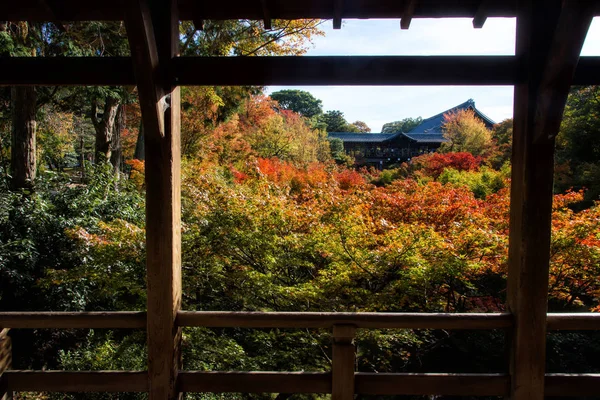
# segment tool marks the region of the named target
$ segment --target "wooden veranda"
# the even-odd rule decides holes
[[[600,329],[600,314],[547,314],[554,143],[571,84],[600,84],[600,58],[579,56],[593,15],[600,15],[600,0],[223,0],[110,0],[94,1],[66,0],[4,0],[0,5],[0,20],[58,21],[125,20],[132,58],[0,58],[0,85],[137,85],[145,128],[147,205],[147,312],[91,313],[0,313],[0,328],[134,328],[147,330],[148,358],[147,371],[116,372],[4,371],[0,377],[0,393],[19,391],[62,391],[148,392],[152,400],[174,399],[184,392],[332,393],[334,400],[351,400],[355,394],[424,394],[504,396],[519,400],[535,400],[550,396],[600,396],[600,374],[545,374],[546,330]],[[180,85],[276,85],[515,85],[508,288],[508,313],[470,314],[400,314],[195,312],[181,310],[180,177]],[[479,29],[488,17],[517,17],[516,56],[272,57],[238,57],[206,58],[178,57],[179,20],[193,20],[197,27],[205,20],[232,19],[262,19],[268,27],[272,19],[329,18],[338,29],[343,18],[397,18],[406,30],[412,18],[469,17]],[[354,372],[354,330],[376,328],[471,329],[506,329],[511,343],[509,366],[505,374],[375,374]],[[197,372],[180,370],[179,346],[182,326],[229,327],[331,328],[333,332],[333,367],[331,373],[253,372]]]

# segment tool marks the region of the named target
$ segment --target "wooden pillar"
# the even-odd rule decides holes
[[[544,398],[544,385],[546,342],[546,321],[550,251],[554,156],[555,138],[558,132],[573,75],[585,37],[593,15],[590,1],[552,0],[523,0],[518,3],[516,53],[526,70],[525,81],[515,86],[514,101],[514,122],[511,194],[508,282],[508,307],[514,315],[515,326],[511,336],[511,398],[517,400],[540,400]]]
[[[355,391],[354,381],[355,371],[355,348],[353,342],[355,335],[356,327],[353,325],[334,325],[333,332],[332,395],[332,400],[353,400]]]
[[[175,0],[130,0],[126,15],[127,31],[133,58],[144,128],[146,191],[147,304],[147,331],[149,394],[151,400],[166,400],[180,397],[176,387],[177,374],[181,364],[180,349],[181,331],[175,325],[175,319],[181,303],[181,275],[180,158],[180,89],[173,85],[172,58],[178,56],[179,33],[177,8]]]
[[[0,400],[8,400],[12,399],[12,393],[6,390],[6,383],[2,379],[2,374],[7,370],[11,369],[12,359],[12,351],[11,340],[8,334],[9,328],[3,328],[5,329],[0,328]]]

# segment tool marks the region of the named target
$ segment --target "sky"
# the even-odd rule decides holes
[[[489,18],[482,29],[473,29],[471,19],[413,19],[409,30],[400,30],[399,20],[344,20],[341,30],[332,30],[332,21],[325,21],[323,25],[325,36],[316,38],[306,55],[318,56],[327,55],[514,55],[515,39],[515,18]],[[512,117],[513,97],[513,86],[299,86],[270,86],[267,93],[285,89],[298,89],[308,91],[323,102],[324,110],[341,110],[350,123],[358,120],[366,122],[373,132],[380,132],[383,124],[409,117],[430,117],[471,99],[475,100],[476,107],[497,122]],[[583,56],[600,56],[600,18],[595,18],[590,29],[582,51]]]

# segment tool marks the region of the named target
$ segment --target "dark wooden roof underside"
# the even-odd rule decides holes
[[[121,20],[125,17],[123,7],[126,1],[120,0],[85,1],[77,0],[44,0],[50,7],[40,7],[40,0],[20,0],[16,1],[5,1],[0,12],[0,20],[35,20],[39,21],[62,20],[66,21],[103,20]],[[264,15],[261,1],[237,0],[203,1],[199,0],[179,0],[180,20],[219,19],[263,19]],[[329,19],[334,18],[335,0],[266,0],[271,19],[291,19],[312,18]],[[340,12],[341,18],[401,18],[410,0],[343,0]],[[413,18],[464,17],[473,19],[482,3],[482,0],[419,0],[415,5]],[[516,0],[486,0],[486,17],[514,17],[516,13]],[[600,7],[597,7],[596,16],[600,11]]]

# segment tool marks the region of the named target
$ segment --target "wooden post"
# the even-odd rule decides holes
[[[590,1],[532,0],[521,0],[518,7],[516,53],[526,69],[526,80],[515,87],[511,193],[508,281],[508,307],[513,314],[515,324],[511,336],[511,400],[540,400],[544,398],[544,389],[547,298],[550,255],[551,221],[553,186],[554,146],[572,79],[582,46],[593,15]]]
[[[355,367],[355,350],[353,342],[355,335],[356,327],[353,325],[335,324],[333,328],[333,354],[332,377],[332,400],[353,400],[355,391],[354,379]]]
[[[131,0],[126,15],[126,24],[135,70],[144,127],[146,190],[147,305],[147,330],[149,395],[151,400],[162,400],[179,398],[176,381],[181,362],[180,351],[181,330],[175,326],[175,319],[180,307],[181,297],[180,144],[180,92],[178,87],[172,86],[173,78],[172,59],[178,55],[179,33],[179,23],[176,1],[165,1]]]
[[[0,328],[0,400],[12,400],[12,393],[6,390],[6,383],[2,379],[3,373],[11,368],[12,360],[12,351],[11,340],[8,334],[9,328],[3,328],[5,329]]]

